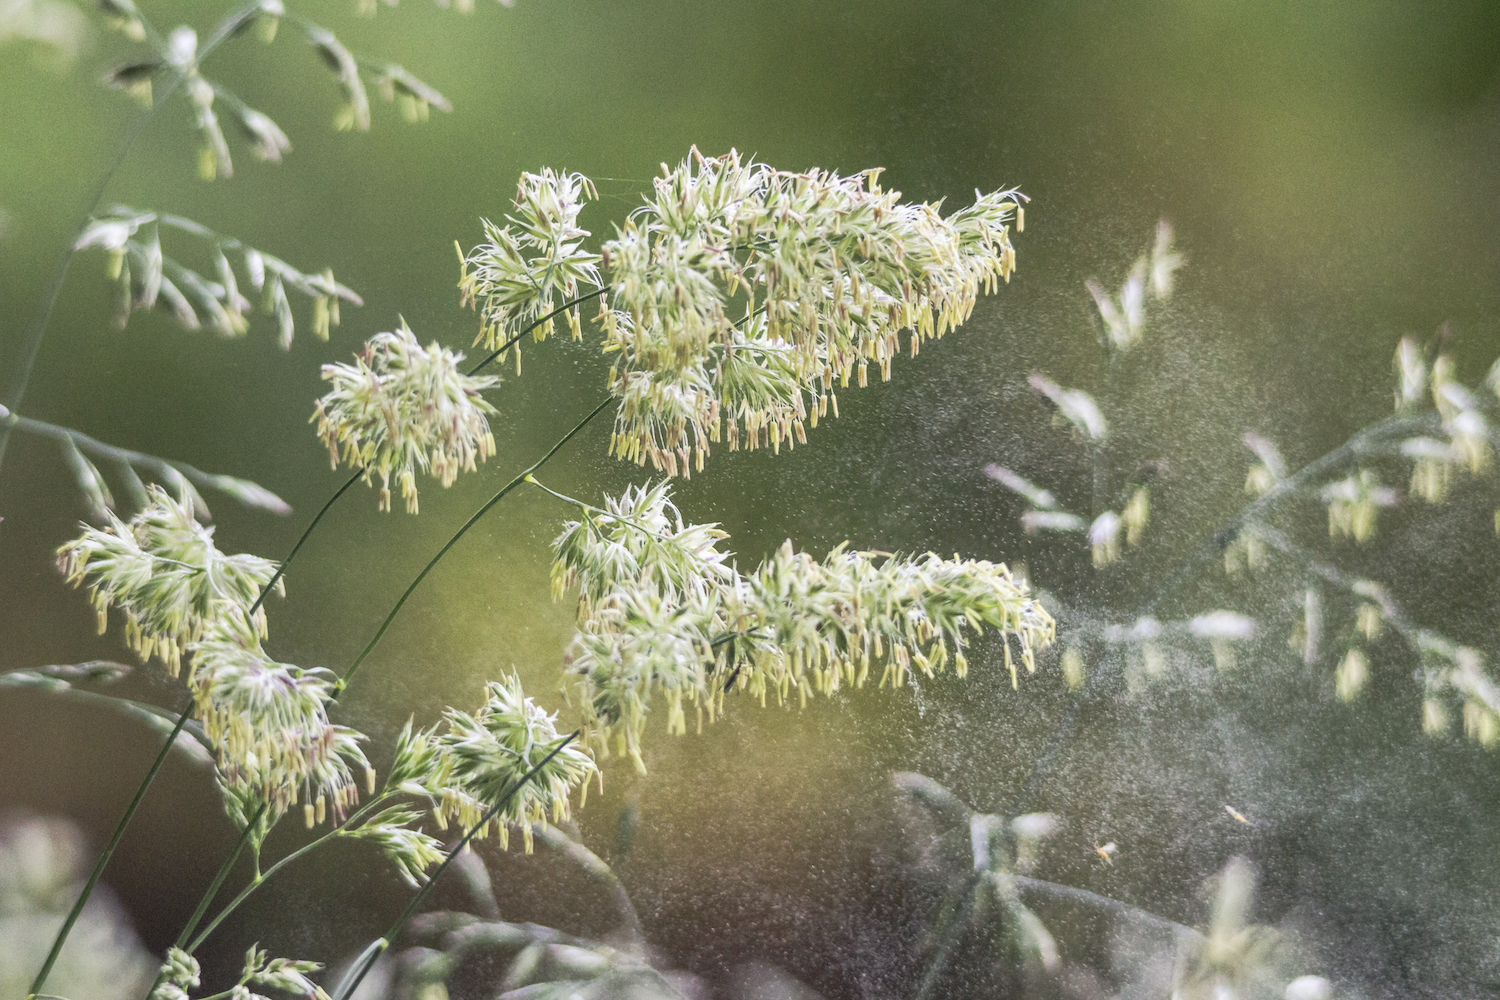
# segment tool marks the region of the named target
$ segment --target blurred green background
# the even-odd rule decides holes
[[[895,366],[892,382],[842,394],[841,412],[792,453],[719,454],[676,494],[689,519],[722,521],[745,567],[788,537],[814,553],[838,544],[1025,561],[1035,582],[1099,617],[1127,621],[1174,564],[1243,504],[1244,430],[1269,435],[1298,466],[1390,411],[1391,355],[1400,336],[1448,329],[1462,379],[1475,381],[1500,351],[1500,14],[1492,3],[564,3],[530,0],[462,15],[413,0],[364,20],[344,1],[288,4],[364,54],[400,63],[447,95],[455,110],[413,127],[380,102],[369,134],[334,131],[338,94],[326,69],[289,24],[269,48],[246,35],[216,53],[204,71],[281,124],[295,148],[281,166],[257,163],[233,134],[234,179],[199,182],[189,108],[179,96],[146,126],[104,199],[183,214],[312,271],[328,266],[365,299],[323,345],[299,301],[297,342],[283,353],[265,316],[237,343],[139,313],[119,332],[99,252],[79,254],[68,275],[21,411],[125,446],[262,482],[296,509],[281,520],[211,496],[221,548],[279,557],[338,482],[308,423],[320,367],[405,317],[420,337],[467,350],[478,322],[458,306],[453,242],[477,243],[481,217],[501,218],[520,172],[549,166],[595,177],[602,198],[582,218],[597,235],[613,232],[664,161],[734,148],[785,170],[888,168],[882,182],[914,199],[966,204],[973,191],[1017,184],[1031,197],[1016,276],[959,331]],[[586,840],[607,857],[621,803],[639,798],[642,828],[620,872],[667,959],[705,975],[763,957],[837,998],[910,993],[924,912],[901,875],[889,771],[922,770],[984,810],[1052,809],[1066,821],[1040,875],[1121,898],[1191,924],[1207,916],[1199,885],[1238,852],[1262,871],[1261,920],[1299,923],[1321,969],[1374,995],[1482,996],[1500,988],[1500,809],[1494,755],[1458,738],[1424,739],[1410,657],[1389,637],[1376,650],[1373,682],[1352,707],[1332,699],[1332,660],[1312,671],[1286,653],[1283,628],[1224,676],[1189,672],[1148,692],[1096,701],[1048,769],[1026,783],[1068,701],[1054,654],[1014,693],[988,644],[965,683],[944,677],[914,693],[863,692],[794,712],[741,707],[701,736],[652,740],[645,779],[614,763],[581,819]],[[516,664],[534,695],[563,708],[554,688],[572,609],[548,600],[548,544],[569,512],[541,494],[519,493],[488,515],[413,597],[340,706],[340,720],[369,732],[378,764],[403,721],[476,702],[484,680]],[[423,481],[421,517],[377,513],[371,491],[354,490],[290,569],[288,599],[271,604],[271,651],[284,661],[342,668],[413,575],[468,513],[602,399],[606,365],[588,338],[531,346],[494,396],[499,457],[446,492]],[[96,81],[135,49],[98,29],[75,63],[60,73],[15,43],[0,50],[0,384],[13,378],[28,323],[80,214],[141,109]],[[1116,431],[1116,470],[1165,458],[1147,547],[1122,568],[1095,575],[1082,548],[1022,536],[1019,502],[982,473],[997,461],[1087,508],[1084,456],[1025,383],[1031,372],[1092,390],[1105,382],[1085,278],[1116,287],[1165,217],[1189,259],[1176,295],[1102,401]],[[117,627],[97,638],[85,596],[64,589],[50,555],[86,512],[51,441],[15,436],[0,477],[0,669],[126,656]],[[0,697],[0,804],[73,815],[101,843],[155,750],[154,737],[112,717],[9,691]],[[1338,557],[1392,586],[1421,623],[1494,652],[1500,592],[1491,485],[1464,488],[1448,507],[1391,515],[1376,546]],[[364,849],[347,848],[291,872],[220,931],[212,968],[236,966],[246,944],[336,961],[387,925],[403,889]],[[178,762],[159,781],[108,876],[151,946],[165,948],[232,838],[208,781]],[[602,932],[608,906],[550,859],[496,858],[506,916]],[[603,425],[584,433],[545,469],[547,485],[589,499],[645,477],[606,457]],[[1165,619],[1227,607],[1286,612],[1287,578],[1229,582],[1210,571],[1159,609]],[[161,30],[186,21],[206,35],[228,4],[143,3]],[[180,696],[153,666],[129,682],[131,693],[176,706]],[[1317,538],[1324,514],[1312,503],[1287,522]],[[1224,802],[1263,821],[1250,829],[1225,825]],[[1089,927],[1060,927],[1058,938],[1091,949]],[[1098,864],[1092,843],[1121,844],[1114,867]],[[277,832],[272,854],[301,842],[297,830]]]

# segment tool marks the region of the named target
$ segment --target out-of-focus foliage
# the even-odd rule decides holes
[[[22,998],[79,891],[89,851],[75,827],[66,820],[12,813],[0,819],[0,995]],[[98,893],[85,908],[53,972],[49,990],[72,1000],[139,1000],[149,987],[155,964],[134,933],[122,911],[107,894]]]

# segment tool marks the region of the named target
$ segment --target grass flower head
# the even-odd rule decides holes
[[[214,622],[243,619],[275,572],[275,563],[252,555],[224,555],[213,544],[213,529],[197,523],[191,500],[179,500],[154,484],[147,487],[149,503],[127,523],[108,511],[109,525],[101,530],[85,525],[83,535],[57,549],[58,566],[74,587],[88,581],[91,601],[97,612],[100,634],[106,630],[108,610],[115,607],[126,615],[126,641],[145,661],[156,655],[174,676],[179,672],[183,653]],[[266,616],[262,607],[249,619],[254,631],[264,634]]]
[[[730,154],[710,159],[697,151],[655,180],[653,192],[603,249],[612,302],[606,314],[606,351],[619,353],[610,388],[622,398],[612,452],[672,475],[689,472],[691,452],[698,468],[724,425],[730,449],[804,443],[806,425],[826,415],[836,377],[844,386],[856,370],[861,386],[872,363],[887,379],[904,330],[911,350],[968,320],[980,293],[1011,277],[1016,262],[1008,231],[1025,197],[1014,190],[977,195],[974,204],[944,218],[937,205],[905,203],[878,184],[879,169],[844,177],[830,171],[785,172]]]
[[[216,752],[221,779],[226,786],[248,788],[279,815],[301,800],[310,826],[330,813],[340,820],[359,797],[351,766],[370,767],[359,745],[364,736],[328,721],[325,704],[335,695],[337,680],[329,670],[302,668],[273,661],[260,647],[259,636],[238,617],[219,617],[191,647],[192,669],[189,681],[196,714]]]
[[[390,476],[396,472],[408,513],[418,511],[416,471],[428,472],[448,488],[461,471],[472,471],[496,451],[487,416],[498,411],[480,395],[500,381],[497,377],[465,375],[459,366],[463,358],[435,343],[424,349],[404,321],[398,329],[373,336],[353,363],[323,365],[323,378],[334,387],[318,401],[313,418],[335,468],[340,461],[363,470],[366,482],[380,475],[380,510],[390,509]]]
[[[628,493],[591,521],[571,523],[555,543],[554,587],[580,586],[579,631],[568,655],[568,668],[591,742],[607,751],[611,740],[641,768],[640,737],[653,697],[666,698],[669,732],[686,732],[686,705],[713,720],[728,690],[741,690],[764,702],[773,692],[779,701],[865,685],[874,665],[884,665],[880,685],[902,686],[918,672],[930,677],[951,662],[960,678],[967,673],[967,630],[996,629],[1002,633],[1006,666],[1017,682],[1010,641],[1013,636],[1028,670],[1034,669],[1033,652],[1053,641],[1054,622],[1004,565],[926,555],[918,559],[838,548],[821,562],[785,544],[752,574],[740,574],[715,547],[724,534],[712,525],[663,524],[669,498],[664,485]]]
[[[523,693],[518,676],[512,675],[486,685],[486,701],[474,715],[450,708],[444,715],[449,728],[439,739],[444,763],[442,796],[436,812],[441,820],[454,816],[465,826],[475,826],[491,808],[500,807],[493,820],[506,843],[510,827],[520,827],[528,854],[532,848],[532,824],[564,821],[571,815],[570,792],[599,772],[587,750],[570,742],[543,764],[560,740],[553,715],[548,714]],[[537,773],[522,785],[522,779],[540,765]]]
[[[460,289],[463,302],[480,310],[481,330],[476,342],[494,350],[526,326],[555,310],[555,297],[577,298],[581,283],[599,287],[598,255],[584,250],[580,244],[590,233],[578,226],[578,216],[586,200],[598,198],[592,182],[581,174],[567,174],[544,169],[540,174],[523,173],[511,213],[502,227],[484,219],[487,240],[466,256],[460,250],[461,268]],[[575,337],[581,329],[576,305],[566,315]],[[535,338],[542,341],[553,329],[550,318],[535,330]]]

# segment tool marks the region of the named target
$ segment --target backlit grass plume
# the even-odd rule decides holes
[[[584,250],[580,243],[590,232],[579,227],[576,220],[586,200],[598,198],[592,182],[581,174],[567,174],[545,169],[539,174],[523,173],[514,202],[514,213],[507,215],[504,227],[482,219],[488,241],[464,256],[460,248],[461,268],[460,289],[463,302],[480,310],[482,328],[475,342],[495,350],[524,327],[552,312],[558,295],[565,301],[578,297],[580,283],[599,287],[598,255]],[[580,314],[576,305],[565,314],[574,337],[580,334]],[[538,342],[550,334],[554,326],[550,318],[533,331]]]
[[[804,698],[806,684],[823,693],[865,683],[871,664],[885,659],[880,685],[902,686],[914,670],[930,678],[951,659],[958,678],[967,676],[966,630],[998,629],[1013,689],[1019,684],[1009,639],[1015,638],[1028,673],[1035,671],[1034,651],[1052,642],[1055,623],[1004,565],[981,560],[944,559],[932,553],[917,557],[849,550],[841,545],[821,561],[794,550],[789,540],[746,579],[746,595],[739,610],[740,620],[755,624],[745,634],[764,640],[740,652],[750,661],[739,682],[753,693],[764,684],[786,699],[790,687],[798,688]]]
[[[601,314],[604,353],[616,355],[609,390],[621,399],[610,452],[673,476],[701,468],[712,443],[727,439],[730,450],[805,442],[806,426],[837,410],[834,384],[865,383],[872,363],[887,379],[904,330],[910,351],[968,320],[980,293],[991,291],[1016,268],[1009,226],[1021,227],[1023,195],[1013,190],[977,194],[974,204],[944,217],[936,204],[910,204],[878,186],[879,169],[846,176],[819,170],[795,174],[743,159],[736,152],[710,159],[695,151],[675,168],[665,166],[648,197],[597,255],[584,251],[577,216],[593,185],[579,174],[524,174],[514,213],[503,227],[485,222],[487,242],[462,259],[462,299],[481,311],[481,340],[495,348],[579,293],[583,284],[604,285],[610,298]],[[566,313],[575,337],[580,331],[576,305]],[[550,320],[535,330],[538,339],[547,336]]]
[[[569,523],[555,542],[554,593],[578,585],[580,629],[569,652],[569,672],[594,745],[607,749],[609,738],[641,767],[640,737],[654,696],[666,699],[669,731],[685,732],[687,704],[714,718],[727,691],[741,689],[764,702],[771,692],[780,700],[864,685],[879,665],[881,686],[907,684],[918,671],[929,678],[952,662],[958,676],[966,675],[968,631],[1000,630],[1013,685],[1017,679],[1009,641],[1014,637],[1028,670],[1034,668],[1033,652],[1053,641],[1054,621],[1004,566],[981,561],[854,551],[839,546],[821,562],[785,544],[753,573],[741,574],[715,546],[725,535],[714,525],[687,525],[671,504],[667,484],[631,490],[601,509],[584,506],[584,520]]]
[[[197,523],[190,499],[178,500],[154,484],[147,488],[150,503],[127,523],[107,511],[109,523],[103,530],[85,526],[82,535],[57,549],[58,566],[71,585],[89,584],[91,602],[97,611],[100,634],[107,630],[108,612],[112,607],[126,615],[126,641],[145,661],[156,655],[174,676],[179,672],[184,651],[215,621],[244,618],[276,571],[275,563],[249,554],[225,555],[213,544],[213,529]],[[265,634],[265,611],[260,607],[249,620],[255,631]]]
[[[503,846],[508,848],[511,829],[520,829],[527,853],[532,850],[534,825],[565,821],[571,814],[571,790],[599,773],[589,753],[571,742],[561,747],[554,719],[523,694],[518,678],[512,674],[486,686],[486,701],[474,715],[449,708],[442,724],[419,730],[409,720],[398,738],[393,762],[378,795],[356,813],[337,835],[371,843],[382,851],[407,883],[418,888],[426,884],[428,870],[446,856],[440,841],[420,828],[428,812],[445,830],[452,819],[481,838],[498,829]],[[522,779],[540,764],[540,770],[522,785]],[[491,809],[499,807],[493,818],[485,819]]]
[[[493,821],[504,844],[512,827],[521,829],[527,854],[532,850],[532,824],[565,822],[571,814],[570,791],[598,773],[590,753],[573,743],[565,746],[543,765],[561,739],[552,716],[526,697],[515,674],[486,684],[486,701],[474,715],[451,708],[444,714],[448,729],[436,741],[443,763],[437,815],[441,820],[455,818],[466,827],[474,826],[490,809],[501,806]],[[542,768],[523,785],[521,780],[540,764]]]
[[[416,472],[428,472],[448,488],[461,470],[471,471],[494,454],[495,444],[486,418],[497,411],[479,393],[499,383],[498,377],[465,375],[458,365],[464,358],[435,343],[424,349],[404,321],[396,331],[379,333],[367,343],[353,364],[324,364],[322,377],[334,387],[318,401],[313,418],[335,468],[341,461],[362,471],[367,484],[377,473],[381,481],[379,507],[390,510],[390,476],[396,472],[408,513],[418,512]]]
[[[357,765],[368,773],[370,767],[359,745],[363,735],[328,721],[326,705],[336,692],[337,679],[329,670],[301,668],[272,660],[261,647],[258,634],[239,616],[220,616],[205,628],[203,636],[190,645],[192,668],[189,681],[196,716],[215,750],[222,782],[228,787],[246,787],[278,816],[301,801],[309,827],[330,814],[340,821],[360,796],[350,767]]]
[[[610,387],[620,398],[613,452],[670,474],[687,473],[690,451],[699,466],[724,427],[730,449],[806,441],[804,425],[827,415],[836,379],[845,386],[854,372],[863,386],[871,363],[887,378],[904,330],[911,350],[967,320],[981,291],[991,291],[1015,269],[1008,226],[1020,223],[1022,195],[1012,190],[979,195],[973,205],[943,218],[938,205],[902,203],[899,192],[881,190],[876,169],[845,177],[828,171],[785,172],[730,154],[708,159],[695,151],[655,181],[653,193],[603,250],[613,302],[605,317],[606,351],[620,353]]]

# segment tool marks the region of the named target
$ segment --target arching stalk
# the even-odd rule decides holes
[[[351,678],[378,643],[410,596],[435,566],[459,540],[484,514],[549,460],[593,419],[615,400],[610,396],[599,404],[554,445],[539,459],[509,482],[467,520],[431,559],[402,594],[368,643],[342,675],[337,688],[340,693],[346,688]]]

